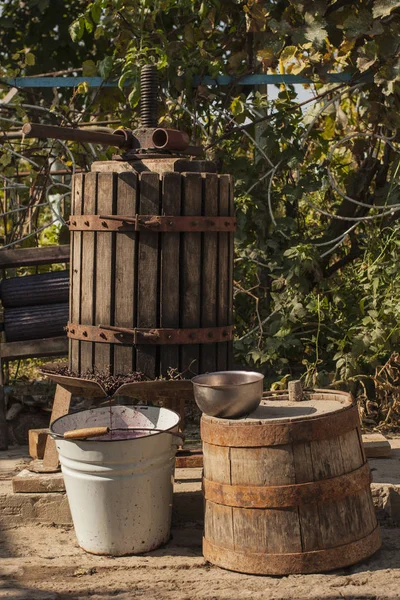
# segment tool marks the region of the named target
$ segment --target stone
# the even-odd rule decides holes
[[[14,493],[44,493],[65,492],[64,480],[61,472],[49,473],[39,473],[33,472],[27,469],[24,469],[17,475],[12,480],[13,489]]]

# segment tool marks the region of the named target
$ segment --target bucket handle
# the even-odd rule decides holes
[[[107,426],[101,426],[95,427],[84,428],[66,431],[62,436],[56,436],[69,440],[74,440],[85,439],[89,437],[97,437],[101,436],[106,435],[111,431],[146,431],[166,433],[179,438],[184,442],[184,437],[183,433],[166,430],[154,428],[137,427],[129,428],[111,428]]]

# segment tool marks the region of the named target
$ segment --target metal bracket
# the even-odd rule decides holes
[[[145,230],[158,233],[171,232],[232,232],[236,230],[236,217],[214,216],[169,216],[147,215],[126,216],[120,215],[71,215],[69,222],[69,230],[75,231],[129,232]]]
[[[91,326],[79,324],[69,323],[66,328],[67,336],[71,339],[97,343],[145,345],[166,345],[173,344],[177,345],[188,344],[201,344],[225,342],[229,341],[233,339],[233,326],[182,329],[166,328],[136,328],[132,329],[108,325]]]

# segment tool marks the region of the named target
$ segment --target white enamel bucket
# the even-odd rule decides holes
[[[55,439],[65,483],[66,490],[78,543],[86,552],[117,556],[151,551],[168,541],[170,534],[175,456],[178,438],[170,434],[177,431],[180,419],[178,414],[166,408],[139,406],[132,407],[112,406],[111,427],[139,427],[160,429],[164,432],[134,431],[112,431],[105,436],[83,440],[67,440],[62,437],[66,431],[88,427],[110,426],[110,407],[96,408],[66,415],[54,421],[50,428],[51,435]]]

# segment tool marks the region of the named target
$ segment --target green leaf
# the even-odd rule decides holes
[[[140,89],[139,85],[135,84],[133,84],[132,89],[128,97],[128,99],[129,103],[132,108],[136,108],[139,104],[140,100]]]
[[[7,152],[4,152],[0,159],[0,165],[4,167],[6,167],[11,164],[12,160],[12,154]]]
[[[97,74],[97,70],[95,62],[92,60],[87,60],[82,63],[82,75],[87,77],[94,76]]]
[[[245,109],[245,105],[240,97],[237,97],[232,100],[230,107],[232,113],[234,117],[243,113]]]
[[[362,9],[357,13],[353,13],[345,20],[343,24],[343,28],[348,39],[356,39],[363,36],[368,33],[368,31],[372,24],[372,17],[370,12],[366,9]]]
[[[101,76],[105,79],[107,79],[111,73],[114,64],[113,57],[109,56],[106,56],[103,60],[98,63],[98,70]]]
[[[374,5],[372,10],[374,18],[381,18],[387,16],[394,10],[400,7],[400,2],[395,0],[375,0]]]
[[[298,50],[299,49],[295,46],[286,46],[282,51],[279,58],[285,66],[287,62],[293,61],[294,58]]]
[[[25,55],[25,63],[27,66],[31,66],[35,65],[35,56],[31,52],[27,52]]]
[[[327,36],[327,32],[325,28],[326,23],[324,20],[316,19],[311,13],[306,13],[305,17],[306,27],[304,33],[304,37],[311,42],[317,47],[322,46]]]
[[[80,40],[82,37],[84,32],[85,26],[85,19],[82,17],[80,17],[74,21],[69,27],[69,31],[72,41],[76,42]]]
[[[94,2],[91,7],[90,11],[91,17],[94,23],[96,24],[100,21],[101,13],[102,9],[101,8],[100,2]]]

